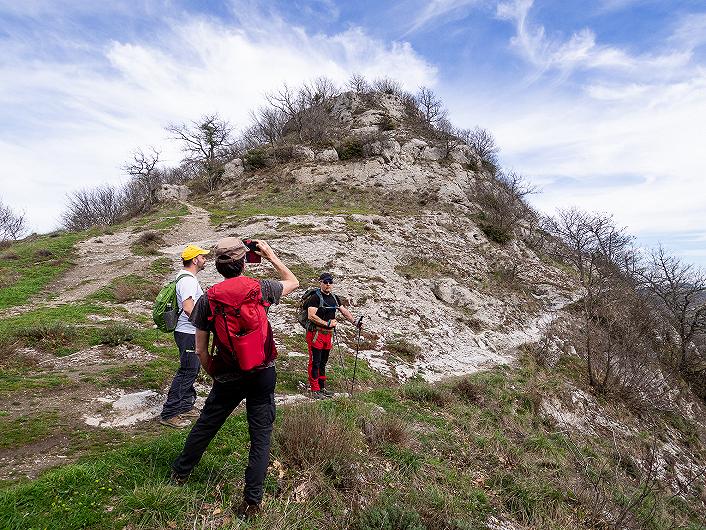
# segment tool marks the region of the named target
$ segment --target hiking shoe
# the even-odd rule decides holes
[[[188,475],[180,475],[175,472],[176,471],[172,471],[170,477],[170,482],[177,486],[181,486],[185,484],[188,479]]]
[[[193,407],[193,408],[187,411],[182,413],[179,415],[181,418],[185,418],[189,419],[193,418],[197,418],[201,415],[201,410],[195,407]]]
[[[261,510],[260,504],[250,504],[244,500],[235,508],[235,512],[238,517],[242,519],[248,519],[256,516],[260,514]]]
[[[159,422],[160,424],[174,428],[179,429],[187,427],[191,424],[191,421],[182,417],[181,414],[173,417],[166,419],[160,417]]]
[[[324,389],[321,389],[321,392],[325,397],[330,398],[334,397],[335,395],[336,394],[332,391],[326,388],[322,388]]]
[[[310,394],[313,399],[327,399],[327,396],[320,390],[318,391],[311,391]]]

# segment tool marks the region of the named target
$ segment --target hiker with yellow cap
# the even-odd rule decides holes
[[[181,254],[183,268],[176,276],[176,298],[179,311],[179,315],[174,333],[174,338],[180,354],[180,365],[173,380],[160,416],[160,423],[175,428],[181,428],[189,426],[192,419],[198,417],[200,411],[194,408],[196,397],[194,383],[200,368],[200,362],[195,350],[195,340],[196,328],[188,319],[197,301],[203,295],[203,291],[196,277],[199,272],[204,269],[209,251],[192,244],[186,246]]]

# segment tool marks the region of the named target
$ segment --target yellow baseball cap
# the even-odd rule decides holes
[[[210,251],[201,248],[195,245],[190,244],[182,251],[181,256],[183,260],[190,260],[200,255],[207,255]]]

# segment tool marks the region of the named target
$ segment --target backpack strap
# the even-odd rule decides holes
[[[175,281],[175,290],[178,283],[183,277],[189,276],[193,276],[189,273],[183,273],[178,275]],[[182,307],[179,311],[177,316],[177,320],[178,319],[183,311],[183,304]],[[175,291],[175,297],[176,295],[176,289]]]

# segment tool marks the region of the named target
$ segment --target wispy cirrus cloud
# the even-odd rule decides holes
[[[439,19],[467,8],[481,4],[482,0],[430,0],[424,3],[424,6],[415,17],[411,25],[407,30],[405,34],[409,34],[422,28]]]

